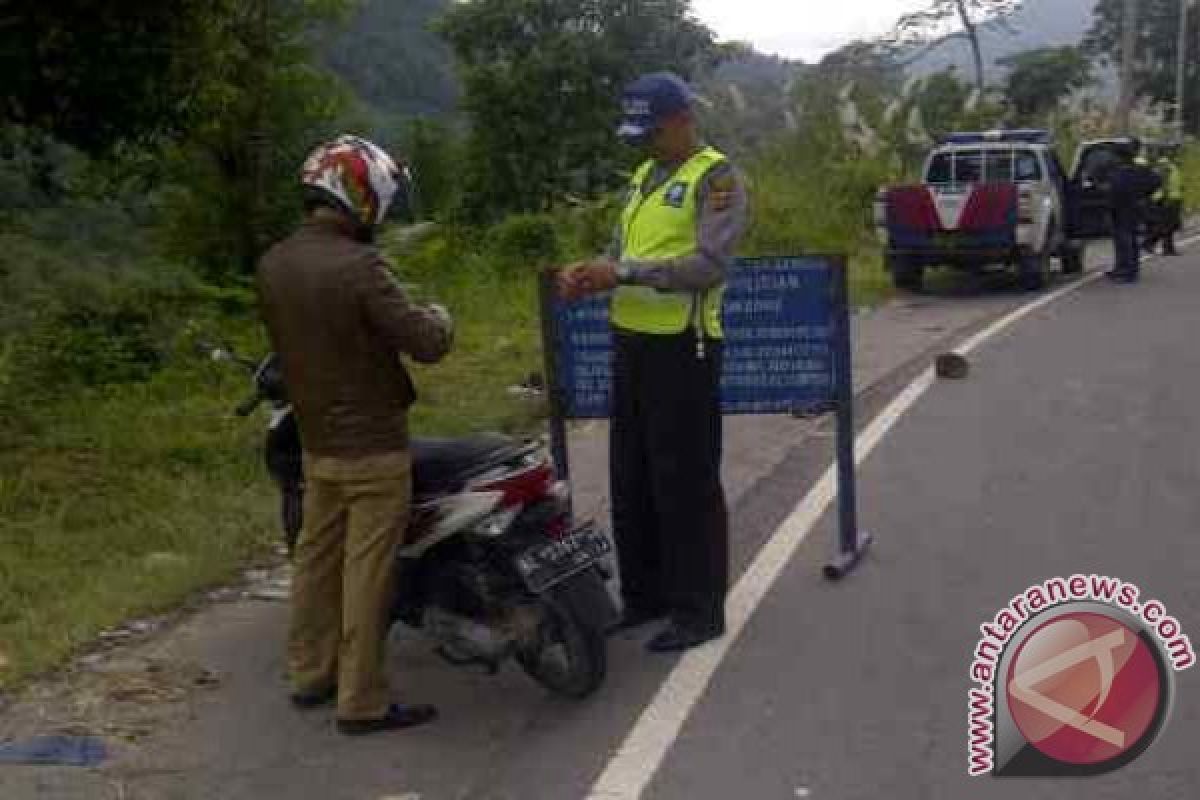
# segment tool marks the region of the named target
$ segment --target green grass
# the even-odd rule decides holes
[[[183,369],[169,371],[150,384],[92,393],[46,405],[33,414],[34,429],[9,439],[0,457],[0,647],[11,665],[0,673],[0,687],[57,664],[73,650],[124,618],[168,609],[196,589],[228,579],[236,567],[273,542],[275,503],[259,464],[256,427],[228,414],[244,387],[226,377]],[[155,553],[171,554],[166,558],[148,558]]]
[[[230,413],[248,391],[247,377],[225,365],[207,364],[182,351],[149,383],[119,386],[39,400],[0,427],[0,652],[10,664],[0,670],[0,687],[9,687],[56,665],[107,628],[129,618],[170,609],[201,588],[228,581],[250,560],[268,554],[278,539],[277,496],[261,462],[262,418],[238,419]],[[412,416],[413,435],[455,435],[484,430],[515,432],[541,431],[543,404],[509,394],[506,389],[542,367],[535,270],[499,270],[484,255],[469,248],[432,259],[398,257],[402,280],[413,284],[416,298],[446,303],[457,319],[456,349],[442,364],[412,369],[420,397]],[[866,250],[852,260],[851,284],[855,305],[875,303],[890,291],[876,254]],[[248,354],[261,352],[264,340],[255,320],[247,316],[226,321],[223,333]]]
[[[535,270],[501,272],[479,254],[463,254],[453,271],[435,267],[417,271],[403,269],[404,257],[394,259],[401,265],[401,279],[417,284],[412,291],[417,300],[440,302],[448,307],[455,319],[455,346],[448,358],[436,365],[411,367],[420,398],[412,413],[410,426],[414,435],[459,435],[477,431],[528,432],[538,427],[545,408],[540,403],[508,394],[507,389],[543,368]]]
[[[263,418],[238,419],[230,412],[248,393],[247,376],[225,365],[208,364],[182,351],[152,381],[27,402],[19,418],[0,423],[0,660],[0,687],[7,687],[54,666],[103,631],[125,619],[170,609],[196,590],[230,580],[247,561],[267,554],[278,540],[277,495],[260,460]],[[454,435],[476,430],[526,431],[537,428],[541,407],[504,391],[541,366],[533,280],[460,274],[455,279],[437,275],[417,291],[451,305],[459,319],[456,351],[440,365],[413,369],[422,398],[412,418],[414,434]],[[246,353],[260,353],[264,344],[256,321],[246,318],[227,322],[224,331]]]

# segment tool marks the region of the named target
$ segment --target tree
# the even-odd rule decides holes
[[[889,38],[890,43],[896,46],[913,45],[924,46],[917,57],[955,38],[967,38],[974,58],[975,87],[982,92],[985,87],[985,66],[979,34],[981,25],[1003,26],[1008,18],[1023,8],[1024,0],[927,0],[928,4],[924,9],[907,14],[900,18]]]
[[[858,108],[870,119],[877,120],[883,115],[886,98],[899,92],[902,81],[902,73],[889,50],[871,42],[853,42],[825,56],[819,64],[803,73],[796,83],[794,90],[795,97],[808,122],[817,117],[825,117],[817,126],[823,129],[833,129],[832,120],[848,88]]]
[[[1074,46],[1032,50],[1002,59],[999,63],[1011,69],[1007,79],[1005,93],[1010,105],[1020,119],[1031,121],[1054,110],[1064,98],[1074,91],[1085,87],[1092,82],[1091,65],[1081,51]]]
[[[917,105],[920,109],[924,124],[929,133],[935,136],[946,134],[958,127],[963,120],[966,103],[972,93],[970,88],[960,81],[956,69],[949,68],[930,76],[924,81],[916,97]]]
[[[1119,129],[1128,131],[1131,113],[1136,97],[1136,90],[1134,82],[1134,73],[1138,55],[1138,0],[1125,0],[1121,24],[1122,30],[1120,73],[1120,93],[1116,113],[1116,123]]]
[[[318,141],[337,133],[349,103],[347,93],[330,74],[314,65],[310,32],[348,10],[348,0],[218,0],[226,10],[195,45],[210,55],[203,83],[190,101],[194,124],[165,147],[167,169],[173,189],[168,194],[168,239],[177,254],[199,264],[213,279],[226,280],[251,272],[260,253],[294,221],[300,204],[296,176],[304,156]]]
[[[453,54],[448,46],[430,27],[450,6],[452,0],[357,0],[357,7],[344,29],[339,28],[320,48],[322,61],[351,86],[359,97],[396,127],[417,115],[444,115],[455,111],[459,93]]]
[[[414,176],[416,186],[415,199],[417,213],[422,218],[432,218],[441,216],[453,210],[453,204],[458,200],[457,183],[462,137],[441,120],[413,119],[406,126],[401,152],[409,164]]]
[[[687,0],[476,0],[455,5],[440,27],[458,58],[464,90],[464,108],[473,123],[467,150],[464,198],[473,217],[492,216],[505,211],[543,211],[565,194],[587,195],[611,186],[626,160],[614,138],[622,86],[643,71],[673,69],[688,77],[715,57],[711,32],[692,18]]]
[[[1130,60],[1133,82],[1138,94],[1156,103],[1172,107],[1176,102],[1176,75],[1180,14],[1179,0],[1140,0],[1135,35],[1136,58]],[[1124,0],[1099,0],[1094,11],[1093,25],[1083,43],[1084,52],[1103,66],[1121,65],[1125,51],[1123,39]],[[1190,58],[1186,61],[1184,125],[1187,132],[1200,133],[1200,59]],[[1200,14],[1188,14],[1187,39],[1193,42],[1200,38]]]
[[[701,108],[700,119],[705,138],[723,151],[739,159],[748,156],[785,128],[795,128],[799,123],[796,104],[791,91],[798,79],[808,68],[802,64],[756,52],[748,44],[720,44],[723,59],[720,65],[697,81],[697,89],[706,101]]]
[[[57,0],[52,4],[37,0],[8,0],[0,11],[0,73],[5,77],[0,95],[0,106],[7,121],[44,131],[64,141],[94,154],[107,150],[120,141],[140,140],[181,131],[192,117],[192,99],[201,89],[209,54],[199,45],[228,9],[230,4],[205,0],[110,0],[101,12],[91,0]]]
[[[52,4],[11,0],[0,10],[0,68],[6,79],[0,94],[6,121],[41,132],[109,161],[134,163],[147,186],[167,182],[166,235],[175,253],[202,264],[215,277],[228,277],[249,269],[267,242],[292,218],[296,205],[292,188],[298,163],[315,138],[332,133],[331,123],[344,109],[344,99],[331,76],[312,66],[310,47],[314,30],[348,10],[348,0],[111,0],[100,13],[90,0],[57,0]]]

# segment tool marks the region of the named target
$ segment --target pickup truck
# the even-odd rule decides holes
[[[1084,266],[1087,241],[1110,235],[1111,225],[1102,175],[1117,157],[1118,147],[1138,146],[1133,139],[1109,139],[1087,142],[1081,147],[1070,175],[1064,170],[1048,132],[1037,130],[1008,130],[977,133],[956,133],[943,138],[926,158],[923,183],[880,189],[874,205],[874,222],[885,249],[885,265],[898,288],[921,290],[926,267],[945,266],[976,272],[995,267],[1014,268],[1023,287],[1034,291],[1047,285],[1053,257],[1059,258],[1064,274],[1080,273]]]

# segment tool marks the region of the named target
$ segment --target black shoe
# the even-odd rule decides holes
[[[436,708],[430,705],[405,705],[393,704],[383,718],[358,720],[338,720],[336,724],[339,732],[345,735],[353,736],[405,729],[419,726],[434,721],[438,715]]]
[[[680,625],[676,623],[671,623],[647,644],[647,648],[650,652],[659,653],[670,653],[684,651],[698,646],[718,638],[724,634],[724,629],[723,625],[711,626],[702,626]]]
[[[292,705],[299,710],[313,710],[331,704],[337,699],[337,689],[336,685],[326,689],[292,693],[291,698]]]
[[[653,622],[661,620],[667,616],[667,612],[661,610],[633,608],[625,611],[620,618],[609,630],[613,633],[632,630]]]

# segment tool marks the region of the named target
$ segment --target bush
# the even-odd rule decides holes
[[[751,200],[751,226],[742,249],[744,255],[796,255],[807,252],[835,252],[854,253],[868,243],[871,202],[879,187],[899,177],[895,166],[882,158],[866,158],[847,150],[822,152],[803,136],[778,144],[750,163],[747,169]]]
[[[1192,143],[1185,147],[1181,156],[1181,168],[1183,172],[1185,204],[1186,210],[1193,211],[1200,208],[1200,144]]]
[[[562,258],[563,252],[556,221],[552,216],[540,214],[517,214],[508,217],[490,229],[485,239],[486,252],[494,261],[498,268],[509,271],[543,267],[557,263]]]
[[[76,310],[48,320],[19,341],[14,360],[15,366],[39,386],[53,386],[60,389],[76,383],[91,388],[146,380],[162,367],[164,354],[152,320],[146,313],[127,308],[110,311]]]

